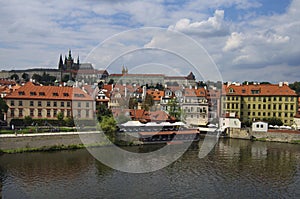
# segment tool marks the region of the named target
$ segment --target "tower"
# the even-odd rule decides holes
[[[62,58],[62,54],[60,54],[59,63],[58,64],[58,68],[59,70],[63,70],[64,66],[64,64]]]

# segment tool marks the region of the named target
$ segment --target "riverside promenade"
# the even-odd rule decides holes
[[[0,150],[4,151],[13,150],[20,150],[24,149],[24,151],[27,149],[45,149],[53,147],[61,147],[76,146],[83,145],[83,140],[85,145],[100,145],[99,141],[99,137],[100,133],[95,131],[89,132],[67,132],[45,133],[23,134],[4,134],[0,135]]]

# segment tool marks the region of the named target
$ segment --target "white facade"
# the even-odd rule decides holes
[[[239,119],[237,118],[220,118],[220,128],[223,130],[227,128],[241,128],[241,123]]]
[[[264,122],[254,122],[252,125],[252,131],[259,132],[267,132],[268,130],[268,123]]]

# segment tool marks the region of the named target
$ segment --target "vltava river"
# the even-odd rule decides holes
[[[20,154],[8,154],[0,156],[0,189],[2,198],[126,198],[300,198],[300,145],[260,142],[253,142],[242,140],[232,140],[226,139],[220,141],[209,155],[202,159],[198,158],[199,147],[196,143],[177,161],[165,168],[152,173],[138,174],[125,173],[108,168],[93,158],[86,149],[70,151],[24,153]],[[149,150],[153,146],[143,146],[143,148],[131,147],[130,150]]]

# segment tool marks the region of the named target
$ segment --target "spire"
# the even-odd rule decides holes
[[[126,66],[125,70],[125,74],[128,74],[128,68]]]
[[[79,59],[79,55],[78,53],[77,61],[77,65],[79,65],[80,61]]]
[[[122,74],[126,74],[126,71],[123,64],[122,69]]]
[[[65,64],[67,63],[67,56],[65,55],[64,65]]]
[[[63,67],[63,63],[62,54],[60,54],[59,62],[58,67],[60,69],[64,68]]]
[[[69,51],[69,55],[68,60],[71,60],[72,59],[71,50],[70,48]]]

